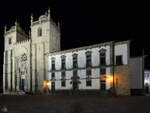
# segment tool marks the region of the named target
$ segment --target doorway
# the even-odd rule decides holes
[[[106,89],[106,80],[101,80],[100,83],[100,89],[101,91],[105,91]]]
[[[78,84],[77,80],[74,80],[73,83],[73,91],[79,90],[78,89]]]
[[[55,91],[55,82],[52,82],[51,89],[53,95]]]
[[[25,79],[21,79],[21,90],[25,91],[24,90],[25,84]]]

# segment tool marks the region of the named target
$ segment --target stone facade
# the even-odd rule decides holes
[[[54,90],[98,90],[96,91],[103,90],[101,91],[109,90],[114,86],[117,95],[129,95],[130,84],[129,79],[129,71],[128,67],[129,63],[129,41],[115,42],[109,42],[82,47],[63,51],[60,51],[60,28],[59,23],[57,24],[51,20],[50,9],[45,15],[40,16],[38,20],[36,21],[33,20],[33,16],[31,16],[31,30],[28,37],[23,30],[17,22],[8,31],[5,26],[5,30],[4,36],[5,40],[4,60],[3,69],[3,94],[16,94],[21,92],[46,93],[50,92]]]
[[[5,46],[4,56],[3,73],[3,92],[4,94],[8,94],[22,91],[25,92],[43,92],[43,81],[47,79],[47,74],[48,76],[47,69],[47,59],[43,53],[50,52],[60,51],[60,32],[59,25],[52,21],[50,13],[50,10],[48,10],[48,13],[39,17],[40,18],[36,21],[33,20],[33,16],[31,16],[31,34],[27,35],[26,34],[21,28],[17,21],[14,26],[12,26],[8,31],[5,26],[4,40]]]
[[[125,65],[123,66],[116,66],[115,69],[114,79],[115,85],[116,95],[130,95],[130,76],[129,65]]]

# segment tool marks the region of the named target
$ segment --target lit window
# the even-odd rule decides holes
[[[38,37],[42,36],[42,28],[38,28]]]
[[[116,65],[122,65],[123,64],[122,61],[122,55],[118,55],[117,57],[116,55]]]
[[[9,44],[13,43],[12,42],[11,38],[9,38],[8,41]]]

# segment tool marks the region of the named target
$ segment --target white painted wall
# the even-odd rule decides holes
[[[112,74],[111,69],[110,63],[111,61],[110,52],[111,47],[110,44],[108,45],[93,47],[91,48],[90,46],[86,48],[83,49],[81,48],[74,49],[69,51],[63,51],[54,53],[50,53],[48,56],[48,69],[49,73],[48,80],[51,80],[51,59],[54,58],[55,58],[55,70],[56,68],[57,72],[55,72],[55,80],[56,78],[55,86],[56,90],[61,90],[70,89],[72,88],[72,84],[70,84],[71,80],[70,81],[71,77],[73,76],[73,59],[72,55],[75,53],[78,54],[77,60],[78,64],[78,76],[82,79],[80,80],[81,84],[79,84],[79,89],[83,90],[88,89],[95,89],[99,90],[100,88],[100,65],[99,67],[100,59],[100,55],[99,50],[103,48],[104,49],[106,49],[106,65],[109,67],[106,67],[106,78]],[[92,80],[92,85],[89,87],[86,86],[86,79],[83,78],[86,78],[86,53],[87,51],[91,51],[92,55],[91,59],[92,61],[92,67],[96,67],[91,69],[92,75],[91,74]],[[128,44],[126,43],[117,43],[115,46],[115,56],[118,55],[122,55],[123,64],[127,64],[128,62],[128,52],[127,54]],[[66,87],[61,87],[61,80],[56,81],[58,80],[56,79],[61,79],[61,56],[64,55],[66,56],[66,78],[70,80],[68,80],[66,80]],[[106,79],[106,89],[108,89],[111,87],[111,83]]]
[[[117,44],[119,45],[115,45],[115,56],[120,55],[122,55],[123,59],[122,62],[123,60],[123,64],[128,64],[128,50],[127,52],[128,47],[127,44]],[[115,60],[116,62],[116,59]]]

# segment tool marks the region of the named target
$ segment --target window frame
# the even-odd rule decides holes
[[[55,78],[55,72],[52,72],[51,74],[51,78]]]
[[[116,55],[115,60],[116,58],[115,64],[118,65],[123,65],[123,55]],[[118,58],[119,58],[119,59],[118,60]]]
[[[105,64],[106,66],[106,52],[104,51],[100,51],[100,65],[104,66]]]
[[[91,75],[92,71],[91,73],[91,69],[87,69],[86,71],[86,75]]]
[[[38,37],[41,37],[42,35],[42,29],[43,28],[39,27],[37,33]]]
[[[91,80],[86,80],[86,87],[91,87],[92,85],[92,80],[90,79]]]
[[[11,45],[12,43],[12,38],[8,38],[8,44]]]
[[[63,58],[61,60],[61,69],[66,69],[66,60],[67,59]]]
[[[55,59],[51,60],[51,70],[55,70],[55,60],[53,60]]]
[[[106,75],[106,68],[100,68],[100,75]]]
[[[73,67],[74,69],[78,68],[78,58],[77,54],[73,54],[72,57],[73,63]]]
[[[66,78],[66,73],[67,72],[63,71],[61,73],[61,87],[66,87],[66,83],[65,76]]]

